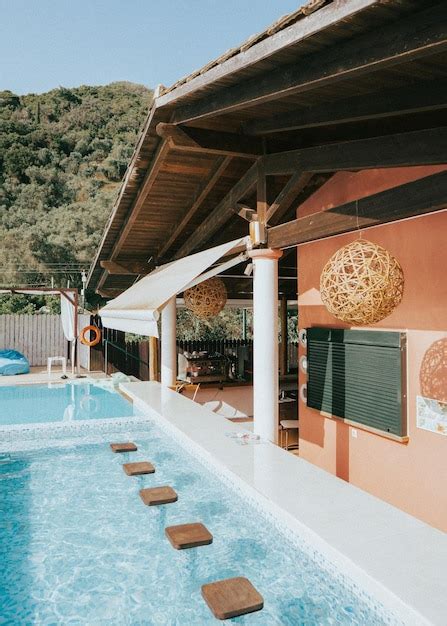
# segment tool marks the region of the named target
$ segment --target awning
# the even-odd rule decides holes
[[[244,237],[180,259],[164,265],[158,268],[140,280],[116,298],[112,300],[104,307],[99,312],[104,327],[147,336],[158,336],[157,322],[159,318],[159,312],[168,301],[174,296],[188,288],[221,272],[228,268],[244,261],[246,257],[242,254],[205,272],[209,268],[215,265],[218,260],[227,255],[246,249],[249,237]]]

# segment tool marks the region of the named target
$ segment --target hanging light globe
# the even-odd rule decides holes
[[[204,319],[208,319],[218,314],[225,306],[227,299],[227,291],[224,282],[219,278],[213,277],[194,286],[184,292],[184,300],[186,308],[190,310],[198,317]]]
[[[376,323],[387,317],[398,306],[402,299],[404,287],[404,273],[399,263],[386,249],[369,241],[360,239],[340,248],[329,260],[323,269],[320,279],[320,286],[321,298],[328,311],[337,318],[351,325],[367,325]]]

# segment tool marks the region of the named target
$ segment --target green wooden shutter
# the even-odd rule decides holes
[[[308,328],[307,333],[308,368],[307,405],[320,411],[402,437],[406,435],[405,394],[405,335],[399,332],[363,331],[321,328]]]

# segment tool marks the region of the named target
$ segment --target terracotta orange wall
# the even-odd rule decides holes
[[[447,394],[447,276],[447,210],[433,214],[365,230],[362,236],[388,249],[401,263],[405,276],[405,288],[402,303],[388,318],[370,328],[407,331],[408,421],[409,443],[403,444],[347,425],[335,418],[328,418],[309,408],[300,399],[299,408],[300,430],[300,456],[440,529],[447,531],[447,436],[416,428],[416,396],[421,393],[420,370],[424,354],[434,343],[444,350],[444,366],[438,373],[441,377],[443,393]],[[299,216],[322,210],[447,168],[406,168],[337,174],[297,210]],[[356,239],[356,234],[337,236],[298,247],[298,281],[300,301],[313,302],[305,294],[319,289],[320,273],[327,260],[340,247]],[[323,305],[299,305],[299,328],[314,326],[347,327],[329,313]],[[306,375],[299,371],[299,385],[306,383]],[[432,390],[432,396],[439,392],[439,386]],[[357,438],[352,436],[353,429],[357,431]],[[306,351],[300,345],[300,355]]]

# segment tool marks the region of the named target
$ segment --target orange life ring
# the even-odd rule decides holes
[[[90,347],[96,346],[101,340],[101,332],[96,326],[92,325],[87,325],[81,332],[80,336],[80,340],[83,345]],[[89,340],[85,336],[88,331],[95,333],[93,339]]]

